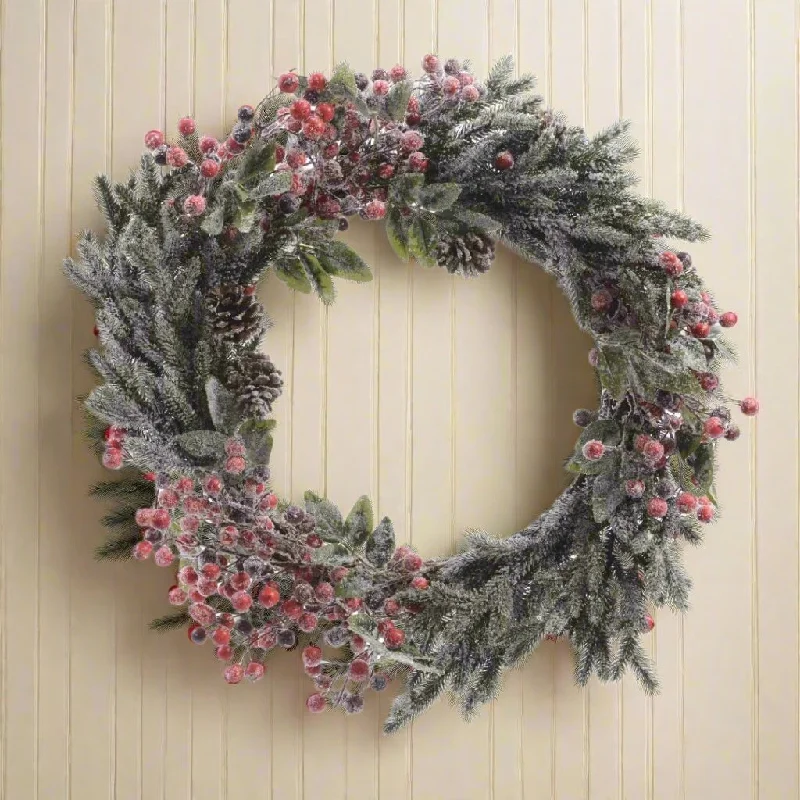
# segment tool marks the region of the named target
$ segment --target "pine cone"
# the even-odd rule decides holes
[[[240,410],[246,418],[266,419],[272,411],[272,406],[282,392],[283,383],[280,372],[271,361],[269,357],[257,352],[249,352],[242,356],[229,378],[228,387],[235,397]]]
[[[494,259],[495,253],[495,244],[493,240],[484,234],[470,231],[462,235],[443,236],[437,246],[437,261],[440,266],[444,266],[449,273],[470,276],[481,274],[488,271]]]
[[[263,308],[252,293],[251,288],[237,285],[223,285],[210,296],[209,302],[212,318],[212,324],[217,335],[232,344],[245,344],[261,336],[265,327],[265,317]]]

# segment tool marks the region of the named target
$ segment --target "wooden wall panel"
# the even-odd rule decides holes
[[[88,0],[0,0],[0,799],[126,798],[193,800],[234,797],[438,800],[791,798],[800,793],[798,547],[798,71],[797,0]],[[663,692],[648,699],[633,681],[575,689],[568,646],[545,644],[507,680],[503,694],[468,726],[444,702],[394,738],[379,733],[393,693],[371,698],[362,716],[307,718],[302,707],[310,688],[291,653],[275,659],[260,686],[227,687],[209,649],[192,648],[181,635],[157,637],[145,627],[163,609],[168,576],[145,566],[95,564],[91,550],[101,540],[100,509],[84,492],[103,473],[81,439],[82,416],[72,397],[92,385],[80,352],[92,343],[92,309],[65,283],[60,264],[82,227],[101,228],[88,183],[101,170],[122,177],[137,162],[143,131],[194,113],[203,131],[223,136],[241,103],[256,103],[284,69],[325,70],[344,59],[362,70],[404,62],[412,71],[427,51],[470,60],[479,74],[503,53],[515,54],[520,70],[536,72],[546,100],[592,132],[626,115],[643,152],[636,168],[644,192],[688,211],[709,225],[715,237],[692,252],[724,305],[740,313],[733,335],[743,360],[725,375],[731,395],[759,394],[765,411],[735,446],[721,447],[723,518],[687,561],[696,585],[686,620],[662,611],[648,645],[658,665]],[[275,323],[263,346],[285,373],[272,467],[277,490],[298,500],[310,487],[347,506],[364,493],[425,556],[451,552],[467,525],[505,535],[525,524],[549,504],[566,480],[559,467],[575,436],[570,410],[591,402],[594,389],[583,337],[551,279],[503,251],[488,276],[471,282],[396,261],[379,225],[355,224],[346,238],[375,268],[371,285],[342,285],[331,309],[268,278],[259,293]]]

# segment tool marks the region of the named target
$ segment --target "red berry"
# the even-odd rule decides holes
[[[671,295],[671,305],[675,308],[683,308],[687,304],[688,300],[688,296],[686,292],[682,290],[674,290]]]
[[[185,591],[178,586],[172,586],[168,592],[168,600],[171,605],[179,606],[184,604],[187,599],[187,595]]]
[[[265,498],[269,509],[273,509],[277,506],[278,500],[276,495],[269,493]]]
[[[384,603],[384,610],[387,615],[392,616],[396,615],[400,609],[400,605],[396,600],[392,598],[388,598]]]
[[[297,75],[293,73],[284,73],[279,76],[278,86],[281,92],[290,94],[296,92],[299,86],[299,79]]]
[[[459,92],[461,88],[461,84],[458,78],[453,76],[447,76],[442,83],[442,89],[444,94],[452,96]]]
[[[362,637],[357,635],[352,635],[350,642],[350,647],[354,652],[359,653],[366,649],[366,642]]]
[[[182,517],[179,524],[182,531],[189,533],[196,533],[199,528],[199,518],[191,515]]]
[[[220,576],[221,572],[221,568],[218,564],[212,563],[203,565],[201,572],[204,577],[208,579],[215,580]]]
[[[104,432],[104,439],[109,442],[121,442],[124,440],[126,433],[126,429],[116,426],[107,426]]]
[[[319,115],[312,114],[302,126],[303,134],[308,138],[314,140],[321,138],[325,131],[325,124]]]
[[[333,583],[338,583],[342,581],[347,575],[349,571],[347,567],[336,567],[331,571],[330,576]]]
[[[318,624],[318,618],[314,613],[306,612],[301,615],[298,621],[298,628],[304,632],[309,633],[315,630]]]
[[[647,614],[644,618],[645,627],[648,631],[652,631],[655,626],[655,622],[651,615]]]
[[[348,671],[349,676],[353,681],[362,682],[368,678],[370,670],[368,663],[362,659],[356,659],[350,663]]]
[[[170,566],[174,560],[174,555],[170,547],[166,545],[162,545],[154,554],[154,561],[157,566],[164,567]]]
[[[238,591],[233,594],[230,599],[232,605],[236,611],[243,612],[247,611],[252,605],[253,600],[250,594],[244,591]]]
[[[390,648],[396,648],[401,646],[405,640],[405,635],[402,630],[393,626],[385,632],[384,637],[386,645]]]
[[[180,119],[178,123],[178,131],[183,136],[190,136],[194,134],[196,130],[196,125],[195,120],[187,116]]]
[[[759,401],[753,397],[745,397],[740,403],[740,409],[743,414],[747,416],[754,416],[758,414],[760,406]]]
[[[164,144],[165,140],[164,134],[159,130],[150,130],[145,134],[144,141],[146,147],[152,150],[156,149]]]
[[[303,661],[306,666],[316,666],[320,664],[322,659],[322,649],[315,645],[307,645],[302,652],[302,657]]]
[[[207,478],[204,484],[204,488],[207,493],[213,495],[219,494],[222,488],[222,482],[217,476],[211,476]]]
[[[410,553],[403,559],[403,565],[406,570],[413,572],[415,572],[421,568],[423,561],[419,555],[415,553]]]
[[[404,66],[397,64],[389,70],[389,78],[394,82],[399,82],[403,80],[407,77],[407,72]]]
[[[394,175],[395,171],[395,167],[390,164],[382,164],[378,169],[378,174],[380,178],[385,179],[389,179]]]
[[[197,583],[199,575],[192,566],[184,566],[179,571],[177,576],[180,583],[187,585],[193,585]]]
[[[216,176],[220,169],[220,162],[213,159],[206,159],[201,162],[200,171],[202,176],[208,178],[212,178]]]
[[[699,322],[692,325],[690,329],[693,336],[697,338],[707,338],[710,332],[710,325],[706,322]]]
[[[432,74],[437,72],[440,66],[440,62],[437,56],[432,54],[428,54],[423,57],[422,62],[423,70],[427,73]]]
[[[632,479],[627,481],[626,482],[626,494],[633,499],[638,499],[642,497],[645,491],[645,484],[640,480]]]
[[[386,213],[386,204],[378,200],[371,200],[364,208],[364,215],[367,220],[375,220],[382,219]]]
[[[689,492],[682,492],[677,499],[677,507],[681,513],[691,513],[698,507],[698,498]]]
[[[668,504],[663,498],[657,497],[649,499],[647,506],[647,511],[648,515],[654,518],[660,519],[667,515],[668,508]]]
[[[641,450],[643,455],[648,462],[653,463],[658,462],[664,455],[664,448],[660,441],[649,439],[643,443]]]
[[[515,162],[513,154],[509,151],[503,151],[496,156],[494,164],[497,169],[505,171],[512,168]]]
[[[97,325],[96,324],[93,328],[93,334],[95,337],[99,336],[100,331]]]
[[[228,628],[220,626],[215,629],[212,635],[212,639],[214,643],[220,646],[229,644],[231,636],[230,631]]]
[[[177,168],[185,166],[188,162],[189,158],[185,150],[178,146],[172,146],[167,150],[166,159],[168,165]]]
[[[709,503],[705,504],[701,504],[697,510],[697,516],[698,520],[704,523],[708,523],[713,519],[715,512],[714,506]]]
[[[225,465],[225,470],[230,473],[234,474],[238,474],[244,471],[246,467],[245,459],[239,456],[232,456],[227,459]]]
[[[401,147],[407,152],[412,152],[420,150],[424,144],[424,140],[421,134],[416,131],[407,131],[402,134],[401,141]]]
[[[323,91],[327,84],[327,80],[324,74],[320,72],[313,72],[308,77],[308,88],[314,91],[319,92]]]
[[[736,313],[732,312],[724,312],[720,317],[719,321],[721,326],[725,328],[731,328],[735,326],[738,321],[738,317]]]
[[[429,166],[429,161],[422,151],[417,151],[410,154],[408,160],[408,165],[411,170],[415,172],[425,172]]]
[[[105,468],[113,470],[121,469],[123,465],[123,454],[121,450],[117,448],[107,448],[102,457],[102,463]]]
[[[242,679],[244,675],[244,668],[239,664],[232,664],[225,669],[223,674],[226,682],[230,684],[238,684]]]
[[[311,113],[311,107],[308,101],[301,99],[293,101],[290,107],[290,113],[293,118],[301,122],[307,119]]]
[[[327,702],[324,696],[318,693],[316,693],[311,695],[307,698],[306,705],[308,709],[311,713],[321,713],[325,711],[327,707]]]
[[[719,417],[711,416],[705,422],[703,428],[705,435],[711,438],[718,438],[724,434],[725,430],[725,424]]]
[[[333,120],[335,113],[335,109],[333,105],[329,103],[319,103],[316,109],[317,113],[323,121],[327,123]]]
[[[145,560],[149,557],[153,550],[153,545],[148,541],[141,541],[136,544],[133,549],[133,557],[138,560]]]
[[[212,607],[204,603],[194,603],[188,607],[189,616],[196,622],[204,627],[208,627],[212,625],[216,618],[216,613]]]
[[[660,261],[662,268],[667,275],[674,278],[679,276],[684,272],[684,267],[682,262],[675,253],[674,253],[668,251],[661,254]]]
[[[466,102],[470,103],[478,100],[480,96],[479,90],[473,85],[465,85],[461,91],[461,99]]]
[[[415,576],[412,581],[411,584],[414,588],[419,590],[423,590],[427,589],[429,585],[429,581],[423,576]]]
[[[334,598],[334,588],[330,583],[322,582],[315,587],[315,594],[318,600],[323,603],[328,603]]]
[[[260,680],[264,676],[265,670],[265,666],[259,662],[251,661],[247,666],[245,670],[245,675],[249,680],[254,681]]]
[[[345,600],[345,604],[350,611],[355,612],[359,610],[362,606],[363,602],[362,598],[358,597],[350,597]]]
[[[160,530],[165,530],[171,525],[171,514],[165,509],[157,509],[153,512],[152,523],[154,527]]]
[[[605,289],[601,289],[592,293],[590,301],[592,308],[599,313],[604,313],[611,307],[613,300],[611,293]]]
[[[296,600],[290,598],[282,603],[280,609],[283,614],[290,619],[297,621],[303,613],[303,606]]]
[[[380,96],[384,96],[388,94],[390,88],[390,84],[384,80],[378,79],[373,82],[372,86],[372,90],[375,95]]]
[[[201,195],[190,195],[185,200],[183,205],[184,211],[188,216],[200,216],[205,212],[206,206],[206,199]]]
[[[138,526],[144,528],[151,527],[153,522],[154,509],[150,508],[139,508],[135,513],[135,521]]]
[[[408,113],[405,118],[406,123],[410,126],[418,125],[421,121],[421,115],[417,113]]]
[[[154,482],[156,477],[155,473],[151,472],[145,472],[147,473],[143,473],[143,479],[150,482]]]
[[[214,153],[219,146],[218,140],[212,136],[204,135],[199,139],[199,149],[204,154]]]
[[[594,461],[601,459],[605,451],[605,447],[601,441],[597,440],[590,440],[583,446],[582,451],[583,454],[586,459]]]
[[[718,378],[713,373],[700,373],[697,377],[702,389],[706,391],[713,391],[718,388],[719,382]]]

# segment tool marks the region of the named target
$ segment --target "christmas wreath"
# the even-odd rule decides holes
[[[668,240],[697,241],[707,235],[696,222],[636,193],[629,165],[637,153],[621,122],[591,138],[542,105],[529,76],[514,77],[511,59],[500,60],[481,85],[464,64],[427,55],[420,78],[411,80],[402,66],[355,74],[344,64],[330,75],[285,73],[258,107],[242,106],[226,140],[198,134],[192,118],[181,118],[173,144],[158,129],[147,132],[141,164],[126,182],[96,179],[96,194],[108,228],[103,240],[85,231],[66,273],[95,304],[97,345],[87,356],[101,383],[85,399],[91,438],[106,468],[125,471],[94,490],[117,504],[104,521],[113,531],[97,555],[153,561],[178,573],[167,598],[177,611],[153,622],[156,629],[186,626],[192,643],[212,642],[229,684],[261,677],[273,648],[298,649],[315,689],[306,702],[312,713],[335,707],[358,713],[367,688],[381,690],[397,676],[406,679],[385,725],[388,732],[404,725],[446,690],[468,714],[495,694],[502,676],[544,639],[567,637],[574,648],[577,681],[618,679],[629,667],[650,692],[657,683],[639,638],[653,627],[652,607],[686,608],[690,583],[682,564],[682,542],[696,543],[715,514],[715,444],[740,435],[726,406],[735,401],[746,416],[759,410],[755,398],[732,401],[719,389],[718,365],[733,355],[721,332],[738,321],[734,312],[719,313],[687,253],[674,250]],[[600,382],[599,408],[573,413],[582,432],[567,466],[575,480],[541,517],[506,540],[474,532],[457,555],[426,561],[406,545],[397,547],[390,519],[374,520],[369,500],[362,497],[345,517],[330,501],[309,491],[302,506],[280,500],[270,489],[271,414],[282,387],[281,372],[258,347],[269,324],[254,287],[268,270],[294,289],[334,301],[334,278],[369,281],[370,268],[337,234],[353,216],[382,221],[397,256],[471,278],[489,270],[498,241],[552,274],[570,301],[577,324],[596,341],[588,356]]]

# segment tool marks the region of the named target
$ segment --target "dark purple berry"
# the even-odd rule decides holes
[[[369,84],[369,79],[366,74],[360,72],[355,74],[355,82],[358,89],[362,91],[366,89]]]

